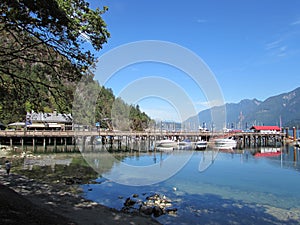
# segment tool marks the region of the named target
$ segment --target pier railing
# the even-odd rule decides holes
[[[9,131],[5,130],[1,130],[3,131],[0,131],[0,137],[61,137],[84,136],[195,136],[204,135],[211,136],[212,134],[213,133],[185,132],[164,132],[154,131],[144,132],[122,131],[72,131],[74,130],[66,131],[49,131],[45,130],[41,131],[35,130],[26,131],[18,130]],[[221,133],[217,134],[221,136]]]
[[[20,146],[22,150],[27,145],[32,145],[33,150],[38,146],[43,146],[44,151],[46,151],[47,146],[54,146],[53,150],[59,145],[63,145],[66,150],[68,145],[76,146],[79,145],[91,144],[101,136],[101,142],[112,146],[115,141],[118,143],[119,149],[123,141],[126,145],[126,149],[133,148],[133,143],[141,141],[141,142],[145,141],[148,143],[149,147],[151,142],[167,138],[181,140],[188,138],[190,141],[195,142],[200,139],[210,141],[215,138],[223,138],[234,137],[237,141],[239,146],[243,147],[248,146],[266,146],[271,143],[274,145],[279,142],[283,144],[286,139],[286,134],[277,132],[264,133],[244,132],[236,132],[232,133],[216,132],[178,131],[179,132],[156,131],[139,132],[125,131],[88,131],[80,130],[82,131],[70,130],[64,131],[30,130],[2,130],[0,133],[0,145],[9,145],[12,149],[13,145]]]
[[[234,133],[214,132],[215,133],[209,132],[185,131],[172,132],[160,131],[145,131],[141,132],[125,131],[81,131],[71,130],[63,131],[31,130],[24,131],[22,130],[0,130],[0,138],[3,137],[63,137],[86,136],[179,136],[183,137],[184,136],[188,137],[191,136],[206,136],[211,137],[209,136],[219,137],[242,136],[284,136],[284,133],[265,133],[243,132]]]

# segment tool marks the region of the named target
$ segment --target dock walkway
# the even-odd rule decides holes
[[[181,140],[188,139],[192,141],[204,140],[208,141],[213,138],[217,138],[232,137],[237,140],[240,147],[251,146],[266,146],[271,143],[283,143],[286,137],[286,134],[280,132],[276,133],[265,133],[243,132],[226,133],[220,132],[203,132],[183,131],[177,132],[155,131],[141,132],[119,131],[85,131],[69,130],[65,131],[31,130],[12,130],[14,131],[6,130],[0,130],[0,145],[6,145],[11,147],[20,145],[23,150],[24,145],[30,145],[34,148],[37,146],[43,146],[46,150],[46,146],[71,145],[93,144],[97,137],[104,144],[110,143],[112,146],[114,142],[118,142],[118,147],[121,147],[122,143],[126,145],[126,149],[132,146],[132,142],[136,142],[142,140],[148,142],[147,146],[151,145],[153,141],[165,139]]]

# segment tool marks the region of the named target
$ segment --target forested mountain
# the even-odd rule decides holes
[[[26,112],[33,110],[37,112],[51,112],[55,109],[61,113],[71,113],[73,105],[74,93],[79,82],[84,78],[88,81],[97,97],[95,105],[89,109],[85,107],[84,100],[81,106],[85,121],[89,125],[96,121],[101,121],[103,118],[110,118],[112,106],[116,99],[111,90],[101,86],[93,80],[93,67],[97,59],[96,55],[106,42],[110,36],[102,16],[108,9],[107,7],[92,9],[86,0],[53,0],[23,1],[1,0],[0,5],[1,10],[0,17],[0,122],[6,124],[13,122],[25,120]],[[134,106],[118,101],[129,113],[129,119],[131,120],[130,129],[143,130],[150,120],[148,116],[141,112],[138,106]],[[109,119],[100,124],[103,126],[108,126]],[[94,113],[93,119],[86,119],[89,115]]]
[[[226,128],[243,129],[249,129],[253,125],[280,125],[280,119],[282,126],[300,126],[300,87],[290,92],[270,97],[263,101],[260,101],[256,99],[251,100],[247,99],[243,100],[238,103],[228,103],[225,105],[226,109]],[[211,113],[210,109],[208,109],[203,111],[199,112],[197,116],[189,118],[186,122],[195,123],[199,122],[201,126],[204,122],[210,130],[211,126]]]
[[[59,112],[68,113],[72,113],[72,108],[74,89],[74,84],[65,84],[64,88],[67,90],[66,95],[54,98],[53,96],[49,95],[47,91],[40,90],[38,95],[33,92],[35,91],[29,92],[32,94],[27,94],[27,98],[19,98],[15,95],[6,91],[1,93],[0,100],[0,122],[7,125],[7,124],[18,121],[25,121],[26,113],[32,110],[38,112],[53,112],[58,106],[59,101]],[[129,124],[123,126],[119,126],[119,130],[121,128],[141,131],[147,128],[151,119],[148,115],[141,111],[138,105],[130,105],[126,103],[120,98],[116,98],[111,89],[100,86],[97,82],[93,82],[96,89],[97,96],[96,97],[97,100],[94,106],[94,110],[89,110],[83,101],[82,110],[86,115],[80,115],[84,118],[88,118],[90,120],[80,120],[87,125],[93,125],[97,121],[101,121],[101,127],[112,129],[114,120],[112,117],[114,114],[112,110],[115,104],[122,108],[128,113]],[[27,90],[31,90],[29,86]]]

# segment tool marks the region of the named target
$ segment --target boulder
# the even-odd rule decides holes
[[[154,217],[158,217],[162,215],[163,215],[163,210],[158,206],[154,206],[152,210]]]
[[[137,201],[133,200],[129,197],[125,200],[124,205],[124,206],[128,207],[133,206],[136,202]]]
[[[153,212],[153,208],[149,206],[141,205],[140,210],[139,208],[140,213],[147,215],[151,215]]]

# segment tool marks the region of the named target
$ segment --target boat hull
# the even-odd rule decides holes
[[[156,143],[156,147],[165,148],[173,148],[177,147],[177,142],[176,142],[172,140],[162,140]]]
[[[215,139],[214,142],[214,147],[220,149],[231,149],[236,148],[237,144],[237,142],[235,140],[231,139]]]
[[[207,147],[208,143],[205,141],[198,141],[197,143],[196,141],[195,150],[205,150]]]

